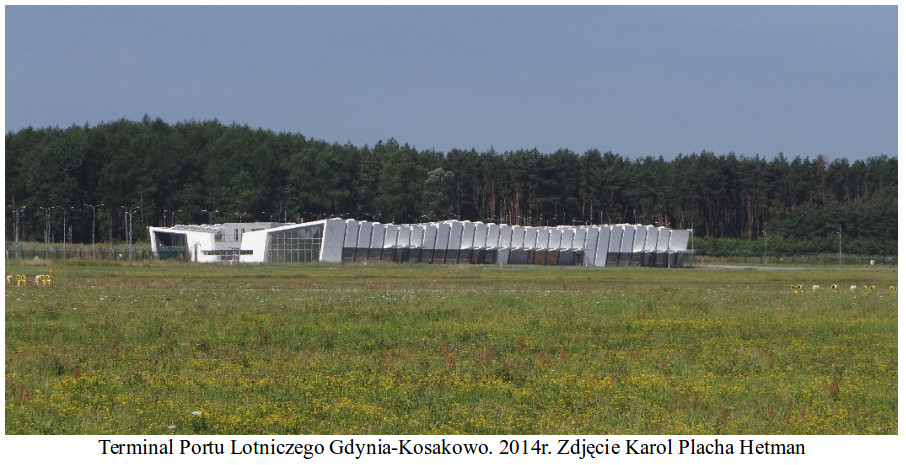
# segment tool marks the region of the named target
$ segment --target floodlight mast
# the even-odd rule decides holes
[[[106,206],[103,204],[92,205],[87,203],[83,205],[92,209],[92,260],[96,259],[95,258],[96,248],[95,236],[96,224],[96,208]]]
[[[767,265],[768,260],[767,251],[768,244],[767,243],[768,239],[766,227],[765,214],[764,209],[762,212],[762,233],[764,237],[764,253],[763,257],[764,265]]]
[[[63,238],[63,249],[64,259],[68,258],[68,253],[66,247],[66,213],[67,207],[63,207],[60,207],[63,212],[63,228],[62,232]],[[68,207],[71,211],[76,207]]]
[[[210,210],[202,209],[201,212],[206,213],[208,213],[209,219],[208,225],[209,224],[213,224],[213,214],[215,213],[219,213],[219,210],[215,209],[214,210]]]
[[[27,207],[26,206],[22,206],[18,208],[13,208],[13,212],[15,217],[15,243],[18,247],[19,241],[19,235],[20,213],[24,212]]]
[[[125,210],[125,216],[126,214],[128,219],[127,222],[127,237],[128,245],[127,252],[128,260],[132,261],[133,255],[133,249],[132,245],[133,231],[132,232],[133,225],[133,221],[134,213],[138,212],[141,206],[128,208],[124,206],[121,206],[121,209]]]
[[[182,211],[181,209],[173,210],[169,210],[165,208],[163,211],[163,227],[167,227],[167,214],[169,211],[170,215],[170,222],[171,226],[172,226],[174,219],[175,213]]]
[[[763,260],[765,265],[767,264],[768,258],[767,259],[768,238],[766,229],[763,229],[764,243],[764,256]]]
[[[842,265],[842,223],[838,223],[838,242],[839,246],[838,259],[838,265]]]
[[[692,221],[690,231],[691,240],[692,260],[692,264],[691,264],[694,268],[695,262],[695,257],[694,236],[694,221]]]
[[[37,207],[45,212],[45,259],[48,259],[49,255],[50,228],[51,222],[51,212],[53,208],[62,208],[58,206],[42,207]]]

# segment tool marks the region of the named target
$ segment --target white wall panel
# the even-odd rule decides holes
[[[551,229],[550,235],[550,239],[548,244],[548,248],[553,249],[563,249],[563,233],[564,229],[561,228]],[[570,235],[569,240],[569,245],[567,248],[571,247],[572,238]]]
[[[531,249],[536,247],[537,241],[538,232],[537,228],[533,227],[525,227],[525,235],[522,247]]]
[[[440,222],[437,227],[437,237],[435,247],[435,249],[439,250],[443,250],[448,248],[449,241],[450,237],[450,233],[452,226],[450,222]]]
[[[500,247],[500,238],[501,226],[496,224],[491,223],[487,225],[487,237],[485,245],[486,247],[495,248]]]
[[[582,249],[585,247],[585,243],[586,239],[589,229],[587,226],[576,228],[574,233],[573,242],[572,248],[577,249]]]
[[[186,231],[187,245],[190,253],[196,262],[212,262],[217,261],[217,256],[204,254],[203,251],[215,249],[214,234],[213,232],[194,231]]]
[[[635,252],[644,250],[647,234],[647,228],[643,225],[636,225],[633,227],[635,232],[632,247],[632,251]]]
[[[346,225],[342,219],[335,218],[325,220],[324,224],[322,244],[319,259],[321,261],[338,263],[342,261],[342,254]]]
[[[550,228],[540,228],[537,232],[537,234],[534,248],[537,250],[547,249],[550,248],[551,230]]]
[[[411,244],[411,235],[413,231],[413,225],[405,225],[399,227],[399,231],[396,244],[399,247],[409,247]]]
[[[359,225],[358,239],[357,244],[357,249],[366,249],[370,248],[371,244],[371,236],[373,225],[371,222],[361,222]]]
[[[383,248],[386,225],[380,223],[372,223],[371,238],[371,242],[368,246],[373,249]]]
[[[436,248],[437,237],[438,233],[438,223],[431,223],[426,225],[422,244],[422,248],[431,250]]]
[[[476,223],[475,238],[473,243],[473,247],[478,248],[483,248],[488,247],[489,225],[482,222],[478,222],[480,223]]]
[[[617,253],[620,251],[620,247],[623,235],[623,229],[622,225],[617,225],[610,228],[610,235],[609,242],[607,250],[610,253]]]
[[[447,249],[459,249],[461,243],[463,231],[463,223],[459,221],[452,221],[451,224],[450,235],[448,244]]]
[[[658,230],[658,235],[656,247],[656,251],[667,251],[669,247],[669,239],[670,231],[668,228],[660,227]]]
[[[513,227],[509,225],[500,225],[498,233],[498,237],[497,246],[500,248],[508,248],[512,247]]]
[[[584,241],[581,248],[584,254],[583,261],[584,266],[596,266],[596,252],[598,243],[598,239],[601,228],[597,226],[584,228],[585,234]]]
[[[469,221],[465,221],[467,222],[463,222],[463,228],[461,240],[459,248],[464,249],[468,249],[473,247],[475,237],[476,225]]]
[[[655,251],[656,247],[658,232],[656,227],[652,226],[646,226],[646,237],[644,249],[646,251]]]
[[[342,245],[346,248],[353,248],[357,246],[358,240],[359,226],[359,222],[355,220],[345,220],[344,244]]]
[[[690,234],[690,230],[672,230],[670,236],[669,241],[669,245],[668,249],[671,251],[676,251],[680,252],[688,250],[688,242]]]
[[[623,236],[621,240],[620,247],[620,253],[627,253],[632,252],[635,230],[634,226],[630,225],[622,225],[621,228],[623,231]]]
[[[385,226],[384,240],[382,247],[386,248],[391,247],[396,247],[399,233],[399,225],[390,224]]]
[[[411,236],[410,234],[410,247],[424,247],[425,241],[425,234],[427,226],[423,224],[413,225]]]
[[[240,245],[240,250],[253,250],[252,255],[240,255],[239,260],[242,263],[260,263],[266,261],[266,256],[267,230],[259,230],[257,231],[250,231],[243,234]],[[199,247],[199,255],[202,255],[201,250]],[[193,249],[190,244],[189,249]]]
[[[510,244],[510,248],[521,248],[525,247],[525,242],[526,228],[522,226],[514,226],[512,229],[512,234]]]
[[[608,225],[600,227],[597,244],[597,247],[595,251],[595,266],[606,266],[607,255],[610,249],[611,241],[612,243],[611,237],[613,234],[613,227]]]

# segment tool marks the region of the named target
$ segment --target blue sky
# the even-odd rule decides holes
[[[145,113],[172,123],[215,119],[360,146],[392,138],[420,149],[447,151],[453,148],[504,151],[535,147],[547,154],[563,147],[581,153],[592,147],[632,158],[709,151],[772,158],[776,155],[857,159],[884,154],[897,157],[897,6],[853,7],[691,7],[687,6],[475,7],[222,7],[5,6],[5,128],[89,125],[120,119],[140,120]]]

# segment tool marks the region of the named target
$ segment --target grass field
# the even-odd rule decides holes
[[[897,300],[895,267],[858,267],[776,270],[598,268],[316,264],[227,266],[161,262],[119,263],[6,261],[6,274],[30,275],[28,286],[7,285],[5,298],[6,434],[882,434],[897,434]],[[32,276],[48,272],[58,268],[50,287],[35,286]],[[804,292],[792,293],[791,284],[803,284]]]

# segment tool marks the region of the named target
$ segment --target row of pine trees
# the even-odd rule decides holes
[[[397,223],[410,223],[451,219],[533,225],[617,223],[657,224],[694,229],[696,236],[752,240],[768,236],[780,239],[832,242],[839,232],[849,241],[858,239],[868,251],[895,253],[897,224],[897,159],[882,155],[862,160],[790,157],[780,153],[772,158],[709,153],[678,154],[672,161],[659,156],[634,159],[591,148],[580,154],[564,149],[549,154],[533,149],[510,151],[456,149],[445,152],[420,150],[392,139],[361,147],[308,138],[298,133],[282,133],[213,121],[188,121],[172,124],[146,116],[142,121],[121,120],[97,125],[19,130],[6,135],[6,231],[8,243],[18,231],[20,241],[42,241],[91,243],[93,230],[99,242],[126,240],[131,230],[135,242],[147,237],[147,225],[247,221],[304,221],[333,216]]]

